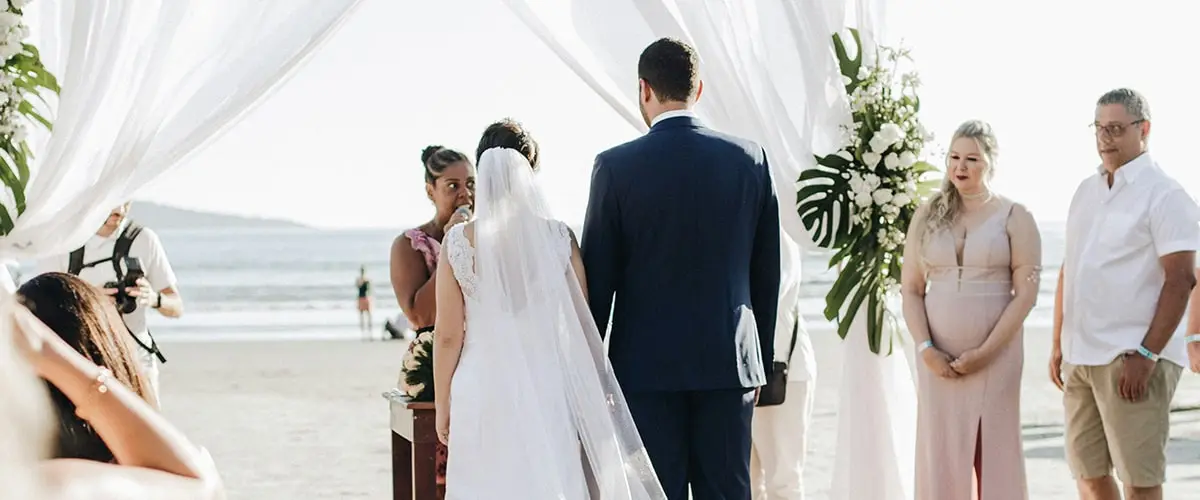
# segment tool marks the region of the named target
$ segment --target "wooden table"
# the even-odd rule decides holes
[[[436,458],[438,441],[436,430],[434,404],[430,402],[411,402],[399,391],[394,389],[382,395],[389,401],[392,451],[393,500],[440,500],[444,495],[444,491],[437,485]]]

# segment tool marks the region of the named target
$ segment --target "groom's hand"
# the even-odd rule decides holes
[[[754,397],[754,402],[753,406],[757,407],[762,388],[761,387],[757,387],[755,388]]]

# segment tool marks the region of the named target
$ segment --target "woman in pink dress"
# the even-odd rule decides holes
[[[431,220],[398,236],[392,244],[390,258],[390,279],[399,305],[411,326],[418,334],[433,330],[436,313],[436,267],[444,235],[454,225],[468,220],[474,200],[475,170],[468,157],[460,152],[440,146],[429,146],[422,151],[422,159],[427,195],[436,209]],[[445,484],[446,451],[445,446],[439,446],[437,459],[438,483]]]
[[[1020,389],[1023,361],[1022,325],[1037,299],[1041,258],[1040,236],[1034,219],[1025,207],[993,192],[987,182],[993,176],[998,144],[989,124],[971,120],[961,125],[953,136],[945,178],[940,192],[918,210],[909,229],[904,256],[902,285],[904,317],[918,350],[918,415],[915,498],[922,500],[1011,500],[1028,498],[1020,422]]]

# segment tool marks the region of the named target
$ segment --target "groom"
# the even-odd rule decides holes
[[[631,412],[666,494],[671,499],[687,500],[689,485],[694,500],[750,500],[751,419],[758,388],[764,384],[771,365],[780,279],[780,231],[778,207],[764,150],[754,143],[707,129],[690,110],[701,95],[697,53],[680,40],[660,39],[646,48],[639,59],[639,107],[650,130],[647,135],[599,154],[596,159],[581,245],[592,312],[601,334],[606,333],[612,312],[608,353]]]

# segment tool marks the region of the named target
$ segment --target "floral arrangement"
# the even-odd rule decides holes
[[[851,108],[851,124],[843,126],[844,145],[834,153],[816,157],[817,166],[803,171],[799,178],[798,211],[806,228],[813,233],[818,246],[836,251],[828,265],[842,269],[826,297],[825,317],[838,323],[838,334],[844,339],[859,311],[864,308],[869,347],[879,354],[886,332],[898,332],[898,322],[886,306],[888,294],[898,288],[906,231],[920,201],[938,181],[923,179],[924,174],[938,170],[920,157],[927,141],[933,140],[918,120],[920,101],[916,93],[920,81],[915,72],[899,73],[900,64],[911,60],[908,50],[876,46],[874,63],[863,64],[863,44],[857,30],[849,30],[857,51],[852,59],[840,34],[833,35],[834,49]]]
[[[419,402],[434,401],[433,368],[432,356],[433,350],[433,331],[426,331],[421,333],[410,343],[402,361],[400,384],[399,388],[410,401]]]
[[[52,127],[43,90],[57,94],[60,90],[56,78],[43,65],[36,47],[23,41],[30,35],[28,26],[24,24],[23,9],[30,0],[0,0],[0,178],[7,189],[6,203],[0,203],[0,235],[7,235],[13,228],[15,219],[23,213],[26,207],[25,189],[30,177],[29,163],[32,153],[26,142],[27,133],[26,121],[36,121],[48,129]]]

